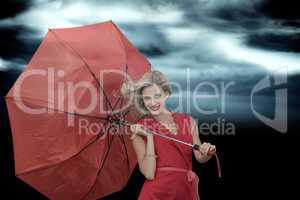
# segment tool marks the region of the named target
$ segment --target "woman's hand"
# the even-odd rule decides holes
[[[209,144],[211,143],[204,143],[200,145],[199,151],[195,151],[195,155],[197,160],[199,161],[197,162],[203,163],[207,162],[214,154],[215,156],[216,150],[216,146],[214,145]]]
[[[134,138],[136,134],[144,136],[147,136],[151,134],[143,125],[138,124],[134,124],[130,126],[130,129],[133,134],[131,137],[132,140]]]
[[[200,150],[199,148],[200,153],[204,155],[205,156],[210,156],[210,157],[214,155],[216,152],[216,146],[209,143],[205,143],[204,141],[204,143],[200,145]]]

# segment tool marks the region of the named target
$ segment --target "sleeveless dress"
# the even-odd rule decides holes
[[[199,180],[197,175],[192,170],[192,157],[193,151],[191,147],[165,139],[161,137],[153,135],[155,152],[157,155],[155,176],[153,180],[146,180],[143,185],[138,200],[199,200],[198,185]],[[152,131],[175,138],[188,143],[193,143],[191,132],[191,124],[189,115],[182,113],[175,113],[171,112],[174,121],[177,126],[177,133],[176,135],[172,133],[163,125],[151,116],[136,122],[143,125]],[[147,138],[143,137],[144,141],[147,142]]]

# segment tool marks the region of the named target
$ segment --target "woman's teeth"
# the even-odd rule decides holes
[[[152,106],[150,108],[151,110],[156,111],[160,108],[160,107],[159,103],[158,105]]]

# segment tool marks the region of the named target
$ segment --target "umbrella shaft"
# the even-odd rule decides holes
[[[163,138],[174,141],[175,142],[176,142],[189,146],[193,147],[193,145],[189,143],[185,142],[182,141],[168,136],[159,134],[159,133],[152,132],[153,135],[156,135]]]
[[[173,141],[179,143],[189,146],[193,148],[198,149],[198,147],[199,146],[195,145],[185,142],[182,141],[168,136],[164,135],[151,131],[148,130],[147,133],[159,136],[160,137]],[[129,126],[133,125],[125,121],[120,122],[124,125]]]

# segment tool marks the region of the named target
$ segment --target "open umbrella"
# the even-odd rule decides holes
[[[15,175],[51,199],[96,199],[120,190],[125,186],[137,162],[134,150],[129,139],[129,135],[125,134],[128,128],[117,123],[118,121],[135,122],[139,117],[137,109],[131,106],[127,106],[128,101],[120,95],[120,89],[123,83],[129,79],[136,80],[150,70],[150,64],[144,56],[130,43],[112,21],[74,28],[50,29],[25,69],[8,93],[6,98],[13,138],[15,169]]]

